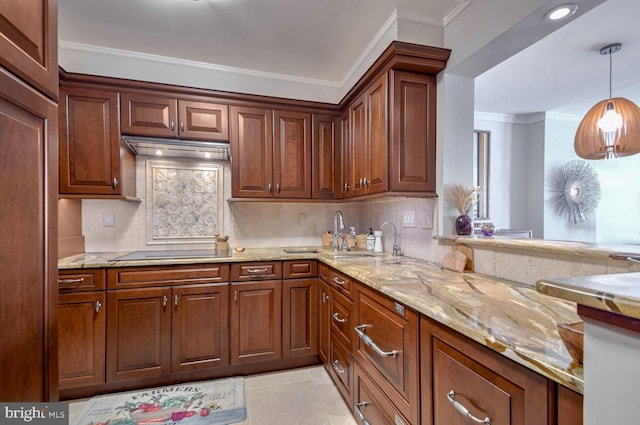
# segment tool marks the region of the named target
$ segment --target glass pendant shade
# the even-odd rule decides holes
[[[640,108],[633,102],[625,98],[616,97],[599,102],[590,109],[581,122],[577,130],[574,142],[574,148],[577,155],[584,159],[600,159],[629,156],[640,152]]]

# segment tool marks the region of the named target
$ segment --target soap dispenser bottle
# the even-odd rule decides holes
[[[374,252],[381,253],[383,252],[382,237],[382,231],[377,229],[374,233],[375,240],[374,247]]]
[[[366,239],[366,246],[367,250],[373,251],[374,250],[375,242],[375,236],[374,236],[372,228],[370,228]]]

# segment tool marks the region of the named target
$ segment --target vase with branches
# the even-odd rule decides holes
[[[459,213],[455,223],[456,233],[460,235],[470,235],[473,229],[472,222],[472,218],[468,215],[477,202],[478,198],[479,187],[473,188],[458,184],[453,186],[450,196],[450,201]]]

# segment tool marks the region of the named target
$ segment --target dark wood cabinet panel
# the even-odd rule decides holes
[[[59,298],[58,317],[59,361],[59,385],[60,389],[80,387],[105,383],[105,374],[106,296],[105,292],[80,292],[61,294]]]
[[[193,139],[198,139],[218,141],[229,141],[228,122],[228,107],[227,105],[198,101],[178,100],[179,134],[180,138]]]
[[[312,192],[312,139],[311,114],[302,112],[274,110],[274,138],[273,155],[274,159],[273,168],[275,190],[273,192],[275,197],[290,198],[311,198]]]
[[[358,363],[354,364],[353,404],[353,408],[355,416],[362,423],[367,423],[371,425],[411,425],[412,423],[403,416],[401,412],[397,409],[379,388],[374,381]],[[430,424],[430,422],[422,422],[425,424]],[[413,424],[418,424],[418,422],[413,422]]]
[[[419,352],[419,328],[418,313],[362,285],[357,285],[355,305],[354,325],[357,329],[354,346],[354,355],[387,397],[403,415],[412,423],[418,423],[420,412]]]
[[[172,288],[172,301],[173,305],[172,320],[172,334],[171,373],[190,371],[225,366],[229,365],[229,287],[226,283],[192,285]]]
[[[389,167],[391,191],[424,192],[435,193],[436,125],[436,81],[435,76],[393,70],[391,74],[391,85],[392,105],[391,109],[390,160]]]
[[[329,356],[328,371],[342,396],[350,407],[353,401],[353,375],[354,363],[350,348],[345,347],[337,338],[331,338]]]
[[[319,317],[318,322],[319,344],[318,351],[319,349],[319,355],[322,361],[326,366],[329,362],[330,339],[331,313],[331,309],[332,295],[330,286],[322,280],[319,280]]]
[[[443,326],[423,317],[420,324],[421,345],[422,411],[422,422],[437,425],[468,424],[469,419],[456,409],[455,403],[460,403],[473,415],[482,420],[488,417],[492,424],[521,425],[534,425],[554,423],[553,406],[554,384],[543,377]]]
[[[312,195],[314,199],[332,199],[338,188],[339,183],[337,181],[338,174],[335,169],[340,164],[337,160],[339,144],[337,143],[336,124],[337,120],[336,116],[313,114],[313,160],[312,164],[313,176],[313,190]]]
[[[388,169],[389,165],[388,156],[388,140],[387,125],[388,121],[387,108],[387,73],[377,80],[373,86],[366,91],[367,117],[367,132],[368,156],[366,160],[368,164],[368,169],[366,175],[366,193],[369,194],[385,192],[388,190]]]
[[[118,114],[118,93],[112,91],[62,86],[59,112],[60,122],[60,194],[116,195],[124,195],[121,168],[121,147]],[[132,158],[132,154],[122,147],[123,154]]]
[[[0,282],[0,320],[3,336],[0,354],[0,375],[6,384],[0,386],[0,400],[7,402],[16,401],[40,401],[57,399],[58,376],[57,361],[57,338],[56,325],[58,293],[57,282],[57,139],[58,125],[56,104],[20,81],[0,67],[0,180],[3,184],[3,200],[0,204],[0,241],[0,268],[2,275]],[[4,19],[11,10],[24,12],[29,9],[20,2],[4,2],[0,10]],[[0,56],[4,58],[7,53],[6,46],[2,45]],[[6,37],[7,27],[1,26]]]
[[[104,290],[106,287],[106,274],[105,269],[75,269],[73,270],[60,270],[58,274],[58,288],[60,292],[79,291],[89,291]]]
[[[335,171],[337,176],[336,179],[338,186],[336,192],[338,198],[346,198],[351,197],[353,185],[352,160],[351,144],[350,109],[348,109],[339,117],[339,145],[336,151],[335,164],[336,162]]]
[[[162,137],[177,137],[178,133],[177,98],[134,93],[122,93],[122,107],[121,116],[122,130],[123,134],[127,134]]]
[[[337,291],[333,288],[331,300],[331,328],[332,338],[338,338],[347,347],[351,348],[353,339],[354,315],[354,307],[353,302]]]
[[[137,288],[204,283],[225,282],[229,281],[229,264],[195,264],[193,265],[175,265],[169,268],[167,267],[147,266],[137,267],[111,268],[107,269],[107,285],[109,289],[130,288]]]
[[[245,281],[268,280],[282,279],[282,261],[270,261],[268,262],[255,262],[233,263],[231,266],[231,281]]]
[[[560,385],[557,386],[556,413],[557,425],[582,425],[584,421],[583,418],[583,402],[584,404],[583,396]]]
[[[160,288],[132,289],[109,291],[107,295],[107,381],[113,382],[118,381],[162,376],[168,374],[170,370],[171,340],[171,309],[170,304],[171,288],[167,287]]]
[[[14,74],[56,101],[58,95],[57,0],[32,0],[18,2],[8,1],[0,2],[0,57],[0,64]]]
[[[351,196],[360,196],[366,194],[366,180],[363,180],[367,177],[369,166],[369,146],[367,142],[367,126],[366,93],[363,93],[350,107],[349,119],[350,131],[350,139],[349,137],[351,151],[350,156],[350,168],[347,172],[352,176],[349,180],[352,180]]]
[[[283,349],[283,358],[288,358],[318,354],[318,278],[307,278],[305,279],[283,280],[283,319],[282,333]]]
[[[268,109],[234,106],[230,106],[230,119],[231,127],[230,132],[232,180],[232,197],[272,197],[274,189],[273,184],[273,115],[272,110]]]
[[[283,272],[283,278],[285,279],[308,278],[317,276],[317,267],[318,269],[317,261],[313,260],[286,260],[282,262]]]
[[[230,310],[230,346],[231,364],[244,364],[270,360],[276,360],[282,358],[282,280],[268,280],[257,282],[240,282],[231,284],[231,290],[233,294]]]

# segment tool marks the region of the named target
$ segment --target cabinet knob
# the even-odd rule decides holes
[[[100,301],[96,300],[95,303],[95,309],[96,313],[99,313],[100,309],[102,305]]]
[[[345,182],[344,185],[344,192],[348,192],[350,188],[350,185],[349,184]]]
[[[473,422],[486,425],[490,425],[491,423],[489,417],[485,417],[484,419],[480,419],[473,416],[467,408],[459,402],[455,400],[455,392],[452,390],[447,393],[447,398],[449,401],[457,411],[467,418],[472,420]]]
[[[118,185],[119,182],[118,181],[117,177],[114,177],[113,180],[112,185],[114,189],[116,189]]]

